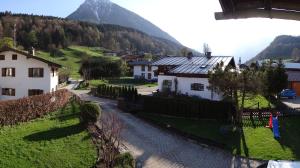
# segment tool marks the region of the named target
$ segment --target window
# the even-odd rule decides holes
[[[40,95],[43,94],[43,90],[37,89],[29,89],[28,92],[28,96]]]
[[[152,74],[150,73],[148,73],[148,79],[151,79],[152,78]]]
[[[0,60],[5,60],[5,55],[0,55]]]
[[[2,95],[11,96],[15,96],[15,89],[9,88],[2,88]]]
[[[17,60],[17,54],[13,54],[12,56],[12,60]]]
[[[42,68],[29,68],[29,77],[43,77],[44,75],[44,69]]]
[[[192,83],[191,86],[191,90],[198,91],[204,91],[204,85],[200,83]]]
[[[145,78],[145,73],[140,74],[142,75],[142,78]]]
[[[152,66],[149,65],[148,67],[148,71],[152,71]]]
[[[171,90],[172,84],[172,80],[163,80],[162,87],[162,91],[165,92],[170,92]]]
[[[15,68],[2,68],[2,77],[15,77]]]
[[[55,69],[53,68],[51,68],[52,73],[52,77],[56,76],[55,75]]]
[[[143,64],[141,69],[143,70],[141,71],[145,71],[145,66]]]

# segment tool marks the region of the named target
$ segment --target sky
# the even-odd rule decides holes
[[[214,12],[220,12],[221,8],[218,0],[110,0],[113,2],[138,14],[156,25],[174,37],[185,46],[195,49],[201,52],[204,43],[208,43],[214,55],[228,55],[235,56],[237,61],[240,56],[244,62],[258,54],[261,51],[278,35],[300,35],[300,22],[275,19],[244,19],[217,21],[214,17]],[[84,0],[0,0],[0,11],[11,11],[14,13],[24,13],[65,17],[77,9]]]

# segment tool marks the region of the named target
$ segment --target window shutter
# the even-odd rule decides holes
[[[29,68],[28,74],[29,72],[29,77],[33,77],[33,69],[31,68]]]
[[[6,75],[6,68],[2,68],[2,76],[5,77]]]
[[[15,96],[15,89],[12,89],[12,96]]]
[[[12,76],[15,77],[15,68],[12,68]]]
[[[40,70],[40,77],[44,77],[44,69],[42,67]]]

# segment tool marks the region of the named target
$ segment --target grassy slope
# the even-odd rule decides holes
[[[248,97],[247,95],[245,99],[244,106],[245,108],[256,109],[258,108],[258,101],[259,103],[259,108],[269,108],[269,102],[264,96],[260,95],[248,95]],[[240,96],[239,101],[241,104],[241,98]],[[270,104],[272,108],[273,106],[274,108],[274,105]]]
[[[300,160],[300,147],[299,143],[300,135],[300,117],[297,117],[281,119],[280,123],[280,127],[281,139],[278,141],[273,138],[273,134],[271,129],[266,128],[262,127],[243,127],[244,136],[235,131],[224,135],[220,133],[220,129],[221,125],[219,122],[211,120],[204,120],[198,121],[186,119],[163,116],[152,115],[146,114],[139,114],[156,122],[161,123],[168,124],[176,128],[181,130],[195,135],[200,137],[207,138],[226,145],[227,150],[231,151],[234,154],[238,154],[254,158],[265,159],[296,160]]]
[[[76,79],[80,78],[80,76],[78,72],[80,67],[80,61],[82,60],[82,56],[85,55],[89,56],[90,57],[99,57],[103,56],[103,51],[101,48],[93,47],[75,46],[71,46],[65,49],[61,49],[61,51],[63,54],[63,56],[59,57],[51,57],[49,52],[39,51],[37,54],[37,56],[39,56],[43,58],[60,64],[64,66],[65,68],[70,69],[71,74],[71,78],[75,78]],[[111,57],[114,59],[119,59],[116,57]]]
[[[96,151],[87,132],[85,130],[79,123],[78,114],[78,105],[73,104],[44,118],[38,119],[34,121],[11,127],[5,126],[7,127],[0,128],[0,167],[4,167],[8,168],[13,167],[15,168],[20,167],[76,167],[90,167],[95,163],[96,155]]]

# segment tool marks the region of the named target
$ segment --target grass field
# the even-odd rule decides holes
[[[226,145],[226,149],[230,151],[234,154],[236,154],[253,158],[263,159],[270,160],[268,159],[283,160],[300,160],[300,146],[299,142],[300,136],[300,117],[280,118],[280,127],[281,139],[279,140],[274,139],[273,136],[272,130],[264,127],[243,127],[243,131],[240,132],[236,130],[234,130],[226,134],[222,134],[220,130],[222,124],[216,121],[212,120],[201,120],[199,121],[187,119],[170,117],[166,116],[160,116],[152,114],[139,113],[138,115],[145,117],[155,122],[163,124],[168,124],[175,128],[180,130],[200,137],[209,139]]]
[[[245,98],[244,107],[246,108],[253,109],[257,109],[258,107],[258,102],[259,104],[259,108],[269,108],[269,101],[263,96],[261,95],[247,95]],[[239,101],[241,104],[241,98],[240,96]],[[274,107],[274,105],[272,104],[270,104],[271,107]]]
[[[41,57],[48,60],[55,62],[62,65],[62,66],[70,71],[70,77],[75,79],[79,79],[80,78],[80,74],[78,73],[80,66],[81,61],[83,57],[101,57],[105,55],[103,55],[103,51],[101,48],[95,47],[74,46],[71,46],[65,49],[60,49],[63,55],[59,56],[52,57],[49,52],[39,51],[37,52],[37,56]],[[117,57],[110,57],[113,59],[120,59]]]
[[[78,117],[79,109],[78,105],[72,103],[68,106],[43,118],[11,127],[8,126],[0,128],[0,167],[11,168],[36,167],[49,167],[62,168],[69,167],[84,168],[93,166],[96,160],[96,150],[88,134],[80,123]]]

